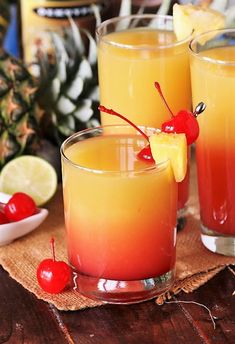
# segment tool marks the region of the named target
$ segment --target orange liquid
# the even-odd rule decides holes
[[[175,233],[177,188],[170,165],[166,163],[157,167],[136,159],[136,155],[147,143],[138,136],[122,135],[108,135],[92,138],[74,144],[65,151],[65,155],[73,162],[82,166],[107,172],[97,173],[76,167],[65,161],[63,163],[63,181],[65,214],[69,259],[76,270],[85,275],[102,278],[118,280],[136,280],[159,276],[173,269],[175,262]]]
[[[143,28],[111,33],[107,35],[100,42],[98,48],[99,81],[100,89],[100,96],[101,104],[113,109],[131,119],[135,124],[148,126],[156,128],[161,128],[162,123],[172,118],[154,86],[154,82],[158,81],[169,104],[173,112],[176,113],[182,109],[191,109],[191,93],[189,69],[189,65],[188,46],[187,42],[177,45],[174,33],[170,31],[164,31],[147,28]],[[188,176],[179,186],[179,192],[178,209],[183,208],[188,198],[189,188],[189,171]],[[124,124],[121,120],[113,116],[101,113],[102,124]],[[119,47],[103,42],[106,41],[131,46],[134,48]]]
[[[209,229],[226,234],[235,234],[235,131],[235,100],[231,93],[235,88],[235,65],[223,65],[197,59],[192,56],[192,69],[193,99],[195,104],[200,100],[207,104],[206,112],[199,116],[200,134],[197,144],[197,159],[199,192],[202,223]],[[235,62],[235,47],[227,47],[223,48],[215,48],[202,53],[212,59],[229,60]]]

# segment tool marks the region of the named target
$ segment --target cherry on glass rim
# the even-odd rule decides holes
[[[161,130],[166,133],[182,133],[186,134],[187,144],[190,145],[196,141],[199,135],[199,125],[197,120],[197,116],[204,111],[206,107],[204,103],[200,102],[196,107],[193,113],[188,110],[181,110],[175,115],[174,115],[167,102],[163,94],[159,83],[155,81],[154,85],[167,108],[170,113],[172,118],[168,121],[164,122],[162,125]]]
[[[149,138],[140,128],[127,118],[126,117],[111,109],[107,109],[105,106],[101,105],[99,106],[99,110],[108,114],[117,116],[118,117],[122,119],[132,126],[135,129],[149,142]],[[149,144],[143,148],[137,155],[138,158],[147,162],[151,163],[155,163],[151,151],[150,144]]]
[[[71,270],[69,266],[66,262],[62,261],[57,261],[55,258],[55,249],[54,238],[52,238],[50,243],[52,251],[52,258],[44,259],[39,265],[37,269],[37,277],[38,283],[43,290],[47,292],[52,294],[56,294],[62,292],[65,288],[70,280]]]

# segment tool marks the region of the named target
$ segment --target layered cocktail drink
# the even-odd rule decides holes
[[[65,141],[62,147],[63,185],[66,229],[69,260],[78,276],[76,282],[79,291],[89,297],[115,303],[131,303],[151,298],[168,289],[173,282],[175,259],[177,195],[177,185],[168,159],[158,164],[146,162],[136,156],[146,144],[146,140],[138,133],[128,126],[107,126],[83,131],[74,135]],[[149,133],[153,133],[154,129],[143,129]]]
[[[102,104],[123,114],[139,125],[145,125],[157,128],[161,128],[162,123],[170,119],[171,115],[154,88],[154,82],[158,81],[174,113],[182,109],[191,109],[191,95],[188,46],[189,37],[182,41],[177,41],[173,29],[173,22],[171,16],[141,15],[111,19],[101,24],[97,31],[98,45],[98,57],[100,98]],[[188,198],[188,190],[189,180],[188,176],[180,185],[178,209],[183,209]],[[109,117],[101,113],[102,125],[122,123],[117,119]]]
[[[199,117],[200,131],[200,135],[196,145],[200,207],[202,227],[202,240],[206,247],[215,252],[231,255],[235,255],[235,134],[235,103],[233,97],[233,91],[235,87],[235,30],[219,30],[203,34],[195,38],[191,44],[191,67],[192,79],[193,101],[196,104],[199,99],[203,101],[208,105],[204,115]]]

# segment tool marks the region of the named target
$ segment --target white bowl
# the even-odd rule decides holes
[[[38,208],[38,213],[35,214],[29,217],[19,221],[0,225],[0,246],[2,246],[11,243],[12,241],[29,233],[35,229],[44,221],[48,214],[48,209]],[[5,203],[11,198],[11,196],[4,193],[0,192],[0,202]]]

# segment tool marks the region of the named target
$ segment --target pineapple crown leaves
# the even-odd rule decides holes
[[[122,0],[121,2],[119,14],[120,18],[122,16],[128,16],[132,14],[132,1],[130,0]],[[160,6],[157,11],[157,14],[159,14],[163,15],[168,13],[172,2],[172,0],[163,0]],[[147,0],[143,0],[141,5],[138,11],[138,14],[140,14],[144,12],[146,1],[147,3]]]
[[[85,29],[78,27],[72,19],[68,18],[70,25],[64,29],[62,34],[54,32],[50,34],[52,45],[51,51],[39,51],[38,58],[38,62],[40,74],[40,88],[38,94],[38,101],[40,105],[44,110],[44,134],[59,144],[68,136],[77,131],[89,127],[99,125],[99,113],[98,109],[99,95],[98,81],[97,60],[97,47],[96,42],[90,33]],[[130,0],[123,0],[121,4],[119,16],[126,16],[131,14],[131,10],[132,4]],[[96,25],[100,25],[101,19],[99,10],[97,6],[91,4],[96,21]],[[161,13],[164,11],[168,12],[170,5],[170,0],[165,0],[160,8]],[[144,11],[142,6],[139,11]]]
[[[42,108],[45,109],[45,122],[50,123],[50,130],[56,141],[59,144],[68,136],[78,130],[86,128],[88,123],[94,115],[98,117],[98,104],[97,49],[95,40],[87,30],[79,28],[70,17],[70,26],[63,29],[63,36],[55,32],[50,32],[52,48],[49,56],[48,52],[39,51],[38,62],[40,73],[40,86],[38,94],[38,101]]]

